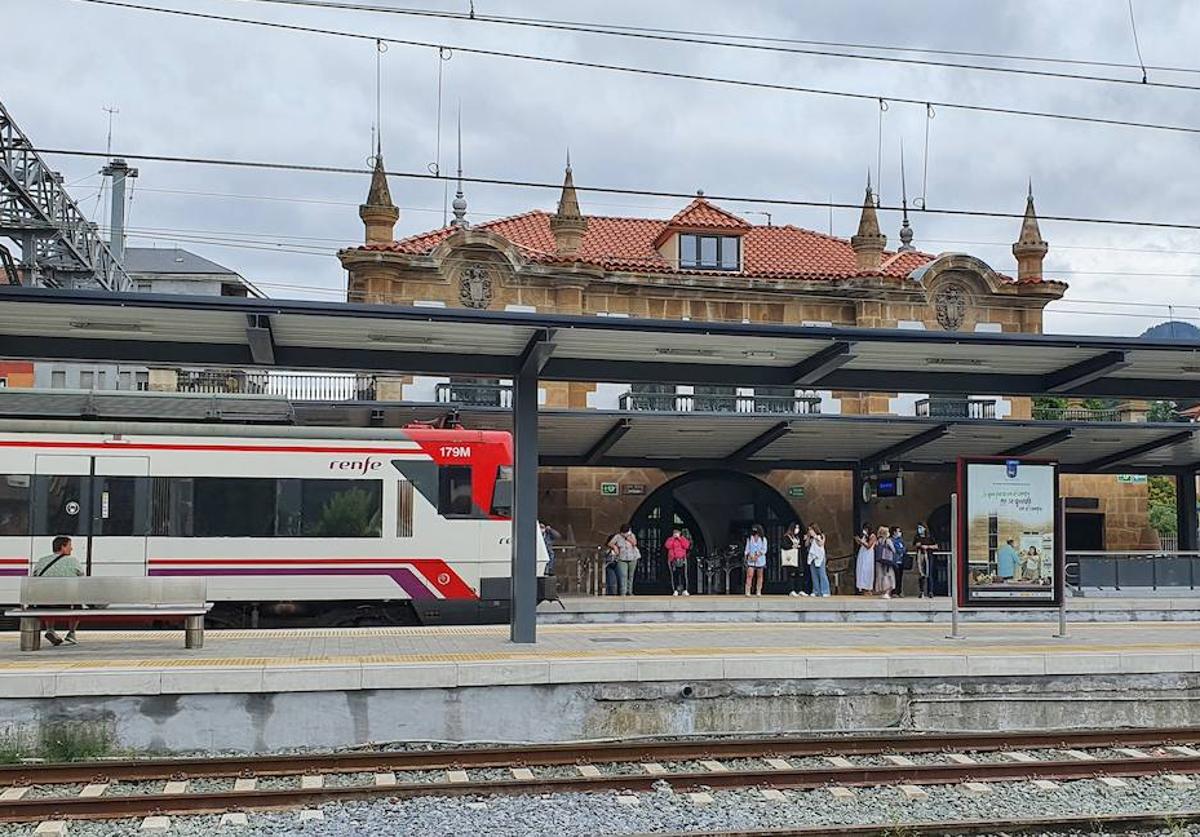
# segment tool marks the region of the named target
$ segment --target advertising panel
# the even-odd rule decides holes
[[[1057,465],[1046,460],[1008,459],[959,459],[959,467],[959,601],[961,606],[1013,606],[1056,607],[1061,599],[1063,582],[1059,557],[1060,540]]]

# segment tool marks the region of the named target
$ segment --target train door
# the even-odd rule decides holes
[[[73,538],[73,555],[88,575],[144,575],[149,514],[148,459],[144,457],[60,455],[40,455],[36,455],[33,482],[31,560],[35,562],[41,557],[51,553],[53,539],[61,534]]]
[[[63,534],[73,539],[73,556],[90,575],[91,558],[90,551],[91,492],[90,488],[92,457],[73,455],[40,455],[36,457],[32,485],[32,532],[30,548],[31,563],[53,552],[52,543],[55,537]]]
[[[146,576],[147,545],[150,505],[149,459],[145,457],[131,456],[95,456],[92,465],[91,492],[91,526],[90,551],[92,568],[89,574],[103,576]]]

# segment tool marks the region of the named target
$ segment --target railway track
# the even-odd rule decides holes
[[[349,753],[206,759],[181,759],[8,766],[0,769],[0,821],[21,822],[49,819],[94,819],[290,808],[383,797],[523,795],[606,791],[647,792],[667,784],[676,792],[746,788],[810,790],[824,787],[929,786],[1108,778],[1164,776],[1177,785],[1191,785],[1189,774],[1200,774],[1199,728],[1102,732],[1019,733],[998,735],[865,736],[810,739],[711,740]]]

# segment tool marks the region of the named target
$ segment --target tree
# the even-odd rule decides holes
[[[1149,513],[1149,521],[1152,528],[1161,536],[1171,536],[1177,534],[1176,495],[1176,486],[1173,478],[1160,475],[1153,475],[1148,478]]]

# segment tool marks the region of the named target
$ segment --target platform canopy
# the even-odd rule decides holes
[[[861,391],[1193,399],[1200,390],[1200,342],[1016,334],[943,332],[657,320],[316,302],[98,292],[8,287],[0,289],[0,356],[35,359],[326,370],[353,370],[418,374],[514,377],[534,361],[538,379],[801,387]]]

